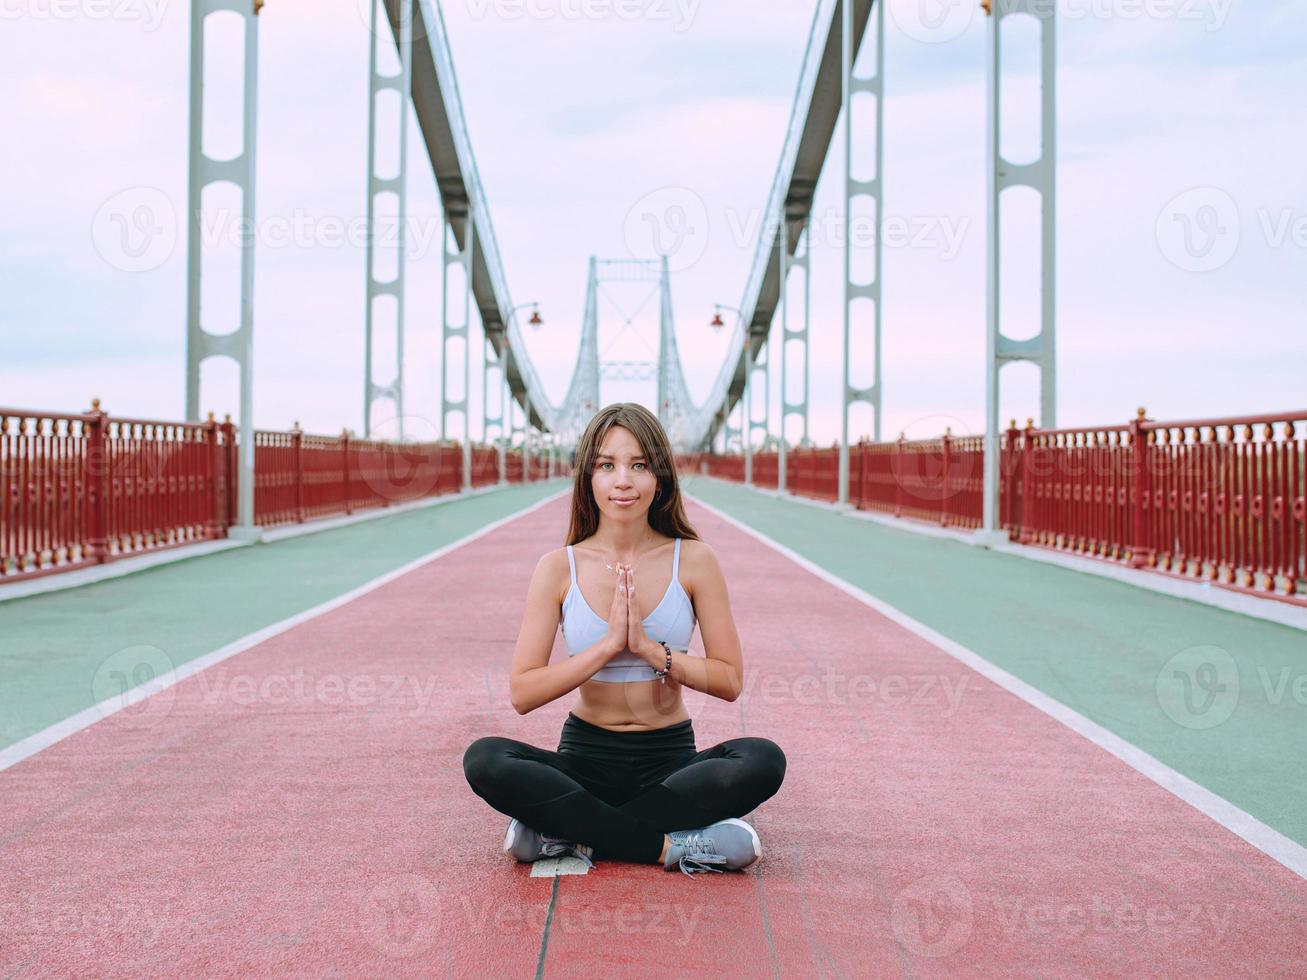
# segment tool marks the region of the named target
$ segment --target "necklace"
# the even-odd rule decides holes
[[[604,562],[607,569],[617,575],[618,570],[615,564],[608,562],[605,558]],[[646,538],[639,543],[642,544],[648,540],[647,535]],[[614,562],[616,562],[616,555],[614,558]]]

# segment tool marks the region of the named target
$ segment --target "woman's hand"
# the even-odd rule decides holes
[[[606,651],[610,658],[618,655],[626,648],[628,636],[628,611],[629,601],[627,597],[626,578],[626,567],[619,564],[617,577],[608,619],[608,629],[604,638]]]
[[[630,650],[649,662],[657,669],[662,669],[665,662],[665,653],[661,644],[648,637],[644,630],[638,604],[635,598],[634,569],[628,569],[626,596],[628,607],[627,619],[628,623],[626,643]]]

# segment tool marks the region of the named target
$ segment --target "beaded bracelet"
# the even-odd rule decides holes
[[[664,683],[672,665],[672,658],[671,651],[666,642],[659,640],[660,645],[664,648],[666,655],[665,667],[661,670],[656,670],[654,675],[659,678],[660,683]]]

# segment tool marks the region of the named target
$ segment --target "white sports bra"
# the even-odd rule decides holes
[[[661,601],[643,621],[644,630],[651,639],[666,642],[671,649],[687,650],[696,620],[690,598],[679,582],[679,559],[681,539],[676,537],[671,581]],[[608,622],[593,611],[583,596],[577,582],[573,548],[568,544],[567,552],[571,574],[571,584],[562,604],[562,625],[570,657],[580,653],[601,639],[608,630]],[[654,668],[626,647],[589,679],[607,682],[632,682],[658,679]]]

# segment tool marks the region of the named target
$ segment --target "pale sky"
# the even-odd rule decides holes
[[[1058,424],[1123,423],[1142,404],[1159,420],[1300,409],[1307,401],[1307,5],[1290,0],[1059,0],[1057,174]],[[575,359],[588,259],[652,255],[640,209],[666,199],[702,210],[689,250],[672,258],[676,327],[692,395],[705,397],[729,333],[708,328],[714,302],[739,306],[756,243],[758,219],[774,174],[816,0],[463,0],[443,4],[470,132],[514,302],[539,300],[546,324],[530,336],[530,353],[555,401],[563,397]],[[180,420],[184,410],[189,5],[175,0],[0,0],[0,214],[0,405],[56,411],[84,410],[95,395],[112,414]],[[254,423],[326,433],[362,428],[364,252],[357,232],[366,208],[368,0],[268,0],[260,17]],[[901,234],[885,236],[882,437],[978,432],[984,420],[985,17],[967,0],[890,0],[886,54],[885,215]],[[438,195],[410,114],[405,412],[410,436],[438,433],[440,404]],[[812,438],[827,445],[840,433],[842,156],[833,156],[818,186],[812,286]],[[612,359],[640,359],[656,348],[656,301],[636,286],[612,286],[601,307],[601,350]],[[1013,337],[1031,333],[1033,221],[1014,204],[1006,314]],[[122,222],[142,200],[171,218],[139,260],[123,261]],[[206,313],[217,324],[236,310],[233,250],[218,248],[206,284]],[[1012,31],[1012,116],[1031,113],[1034,33]],[[1035,368],[1006,368],[1002,417],[1038,415]],[[211,120],[231,119],[239,87],[221,38],[215,40]],[[235,366],[209,362],[200,405],[236,415]],[[602,399],[653,402],[653,385],[606,385]],[[481,435],[480,343],[473,346],[472,435]],[[869,345],[854,342],[855,382],[869,375]],[[1012,155],[1026,154],[1033,128],[1012,128]],[[868,120],[855,113],[860,148],[871,152]],[[851,433],[870,432],[869,416],[857,414]]]

